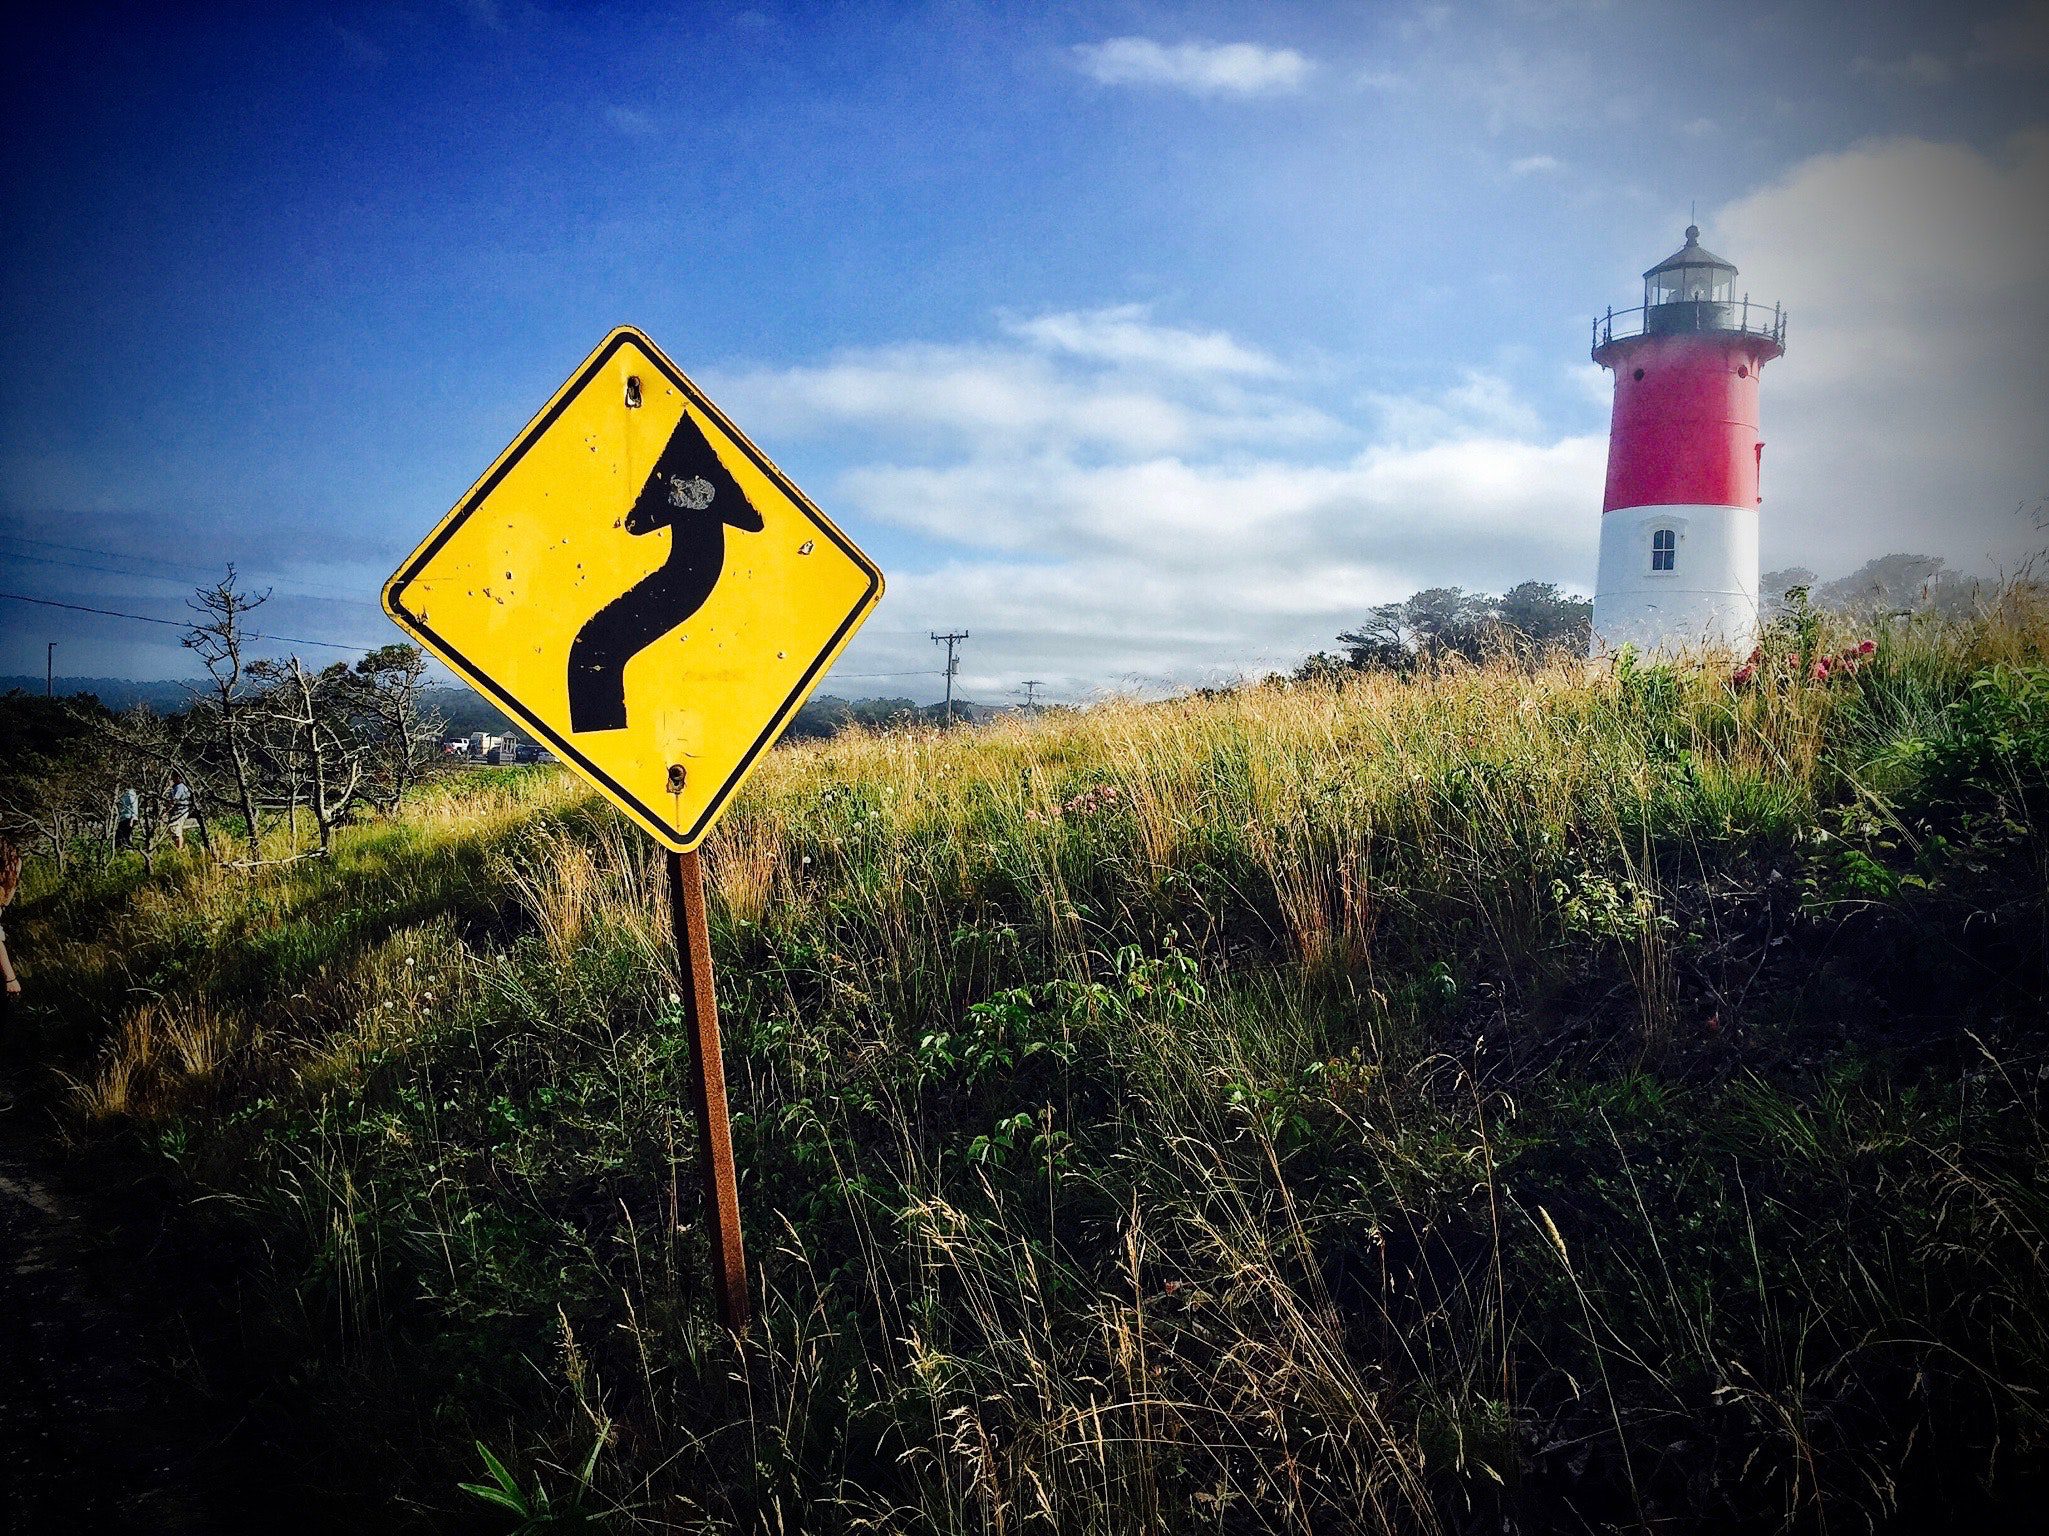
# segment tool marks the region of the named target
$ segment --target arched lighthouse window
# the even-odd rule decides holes
[[[1672,572],[1676,567],[1676,531],[1667,527],[1653,531],[1651,543],[1651,569],[1655,572]]]

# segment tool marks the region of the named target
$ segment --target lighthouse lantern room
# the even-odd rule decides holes
[[[1645,272],[1642,307],[1595,318],[1592,358],[1614,374],[1613,412],[1593,621],[1593,648],[1598,655],[1629,645],[1660,655],[1705,648],[1748,649],[1758,629],[1760,475],[1764,444],[1759,434],[1759,381],[1764,365],[1784,354],[1785,314],[1776,303],[1767,308],[1736,292],[1737,267],[1700,246],[1698,227],[1688,226],[1683,248]]]

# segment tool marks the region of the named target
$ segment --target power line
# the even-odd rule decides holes
[[[178,621],[0,591],[0,599],[16,601],[72,611],[119,618],[188,630],[193,627],[190,621]],[[262,632],[244,631],[246,638],[261,639],[340,650],[355,654],[367,654],[376,648],[323,640]]]
[[[1036,691],[1045,685],[1044,680],[1027,679],[1021,682],[1026,694],[1024,708],[1028,713],[1035,709]]]
[[[31,544],[76,554],[89,554],[112,560],[158,565],[156,570],[135,570],[56,558],[52,556],[21,552],[12,553],[9,558],[13,560],[121,576],[131,579],[154,580],[185,584],[194,576],[208,582],[218,579],[217,574],[203,571],[197,566],[159,562],[150,557],[136,556],[11,534],[0,534],[0,541]],[[272,587],[286,595],[377,609],[377,604],[358,597],[346,596],[331,589],[295,584]],[[184,577],[169,573],[181,570],[188,574]]]

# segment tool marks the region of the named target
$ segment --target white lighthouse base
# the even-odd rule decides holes
[[[1757,509],[1704,505],[1625,507],[1603,513],[1591,648],[1594,656],[1613,654],[1626,645],[1659,657],[1717,649],[1747,653],[1758,634],[1759,520]],[[1658,532],[1672,533],[1670,569],[1658,569]]]

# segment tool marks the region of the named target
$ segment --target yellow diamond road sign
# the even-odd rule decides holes
[[[643,334],[624,327],[610,335],[385,585],[385,611],[429,650],[519,720],[666,846],[684,852],[698,846],[727,802],[879,600],[883,575]]]

